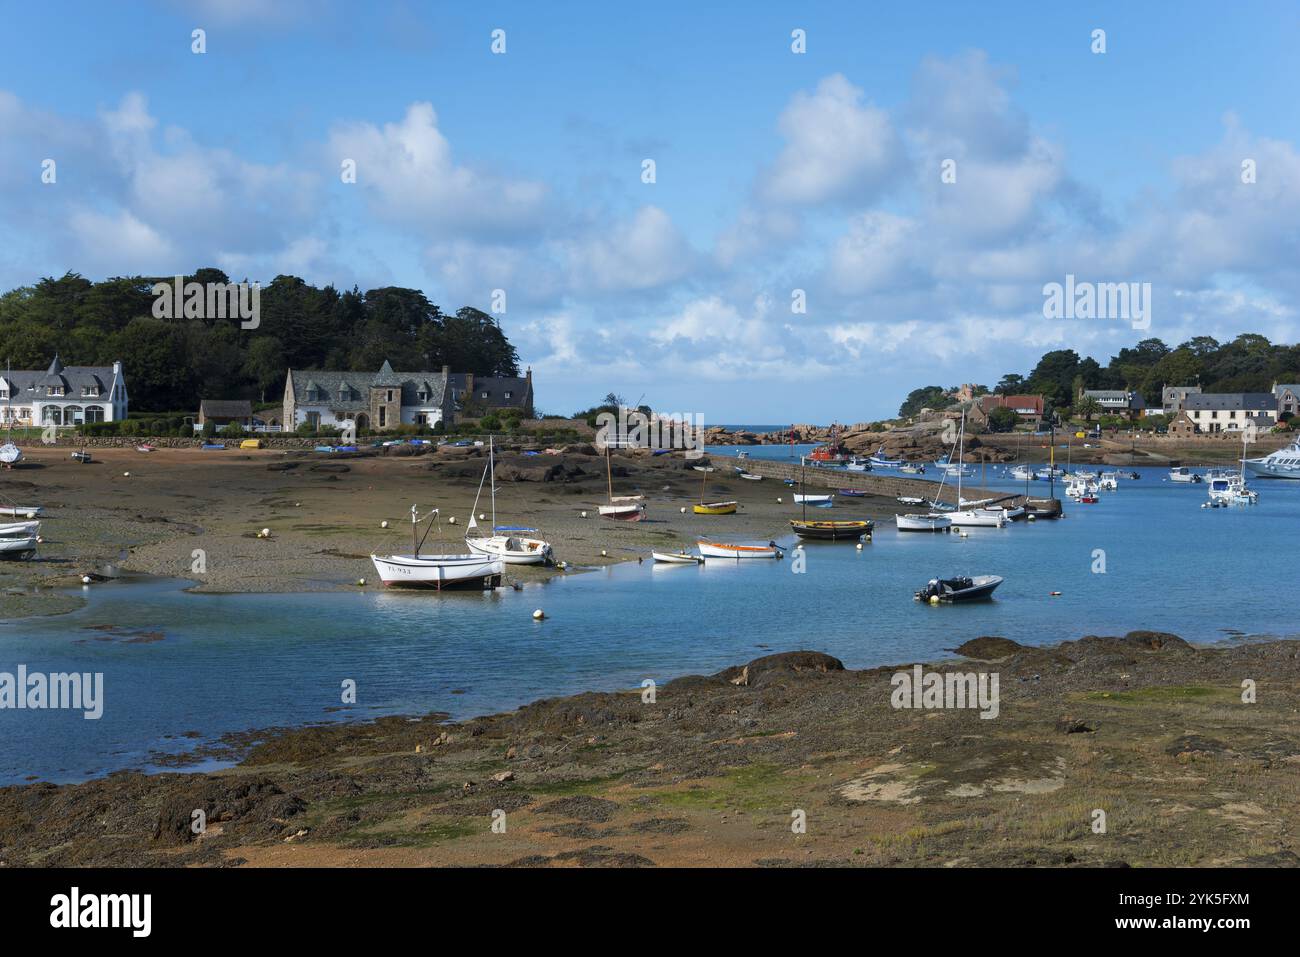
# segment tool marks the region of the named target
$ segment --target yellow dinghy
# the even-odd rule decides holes
[[[695,514],[704,515],[724,515],[736,513],[738,504],[735,500],[726,502],[704,503],[694,505],[693,510]]]

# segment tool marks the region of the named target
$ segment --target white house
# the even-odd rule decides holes
[[[126,419],[128,411],[128,394],[121,361],[115,361],[111,367],[63,366],[57,354],[46,371],[0,371],[0,423],[36,427],[52,424],[62,426]]]
[[[1272,393],[1203,393],[1188,395],[1184,400],[1183,408],[1198,432],[1211,433],[1226,431],[1238,431],[1244,428],[1248,422],[1253,422],[1257,428],[1267,428],[1276,424],[1278,417],[1277,397]]]

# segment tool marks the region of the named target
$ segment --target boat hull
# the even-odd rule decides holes
[[[840,540],[856,540],[871,533],[874,527],[874,522],[864,520],[828,521],[807,521],[791,520],[790,525],[795,534],[803,539],[835,541]]]
[[[406,556],[370,556],[381,581],[387,587],[443,590],[458,589],[489,590],[499,587],[504,568],[502,560],[472,554],[468,555]]]
[[[693,512],[698,515],[723,515],[736,514],[738,502],[732,501],[730,502],[725,502],[698,504],[693,506]]]
[[[0,559],[10,560],[14,559],[23,560],[31,557],[36,553],[37,541],[36,535],[23,538],[16,538],[0,539]]]
[[[977,576],[969,579],[932,580],[926,588],[916,593],[916,599],[920,601],[931,601],[936,599],[942,603],[956,603],[989,600],[996,589],[1004,580],[999,576]]]
[[[0,508],[0,517],[7,517],[33,519],[39,516],[42,512],[43,508],[40,506],[6,506]]]
[[[937,514],[897,514],[895,518],[897,529],[901,532],[941,532],[949,530],[952,525],[952,521],[947,515]]]
[[[1025,514],[1036,519],[1059,519],[1063,513],[1062,502],[1054,498],[1029,498],[1025,500]]]
[[[1001,510],[990,510],[977,509],[973,510],[957,510],[946,513],[954,526],[967,527],[1002,527],[1006,524],[1007,520]]]
[[[676,565],[685,564],[697,565],[702,563],[704,559],[700,556],[681,553],[665,553],[656,551],[651,553],[655,562],[663,564],[672,564]]]
[[[16,464],[22,460],[23,454],[20,447],[12,443],[6,443],[0,446],[0,464],[8,467]]]
[[[742,545],[726,543],[709,542],[701,539],[697,544],[701,555],[705,558],[752,559],[775,559],[781,556],[781,549],[774,545]]]
[[[553,553],[550,544],[542,540],[512,536],[497,535],[486,538],[465,538],[466,546],[474,553],[492,558],[496,558],[507,564],[525,565],[548,564],[553,560]]]
[[[600,517],[619,521],[636,522],[643,520],[644,511],[641,505],[607,505],[599,507]]]

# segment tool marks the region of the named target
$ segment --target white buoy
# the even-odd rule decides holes
[[[680,513],[684,514],[686,513],[686,509],[684,506],[679,509]]]
[[[366,584],[366,578],[360,578],[357,582],[357,586],[364,587]]]
[[[534,620],[539,621],[543,620],[546,617],[544,611],[541,609],[536,609],[532,616]]]
[[[607,551],[603,549],[601,551],[601,556],[603,557],[607,557]]]
[[[92,578],[87,575],[83,575],[82,580],[83,584],[89,584],[92,582]]]
[[[381,528],[386,529],[389,527],[389,521],[385,520],[381,522]]]
[[[777,497],[776,501],[779,505],[780,504],[784,501],[781,497]]]
[[[294,507],[301,507],[301,502],[295,502],[294,505]]]
[[[271,535],[271,530],[268,528],[263,528],[261,531],[261,535],[266,538],[269,538]]]
[[[580,512],[580,517],[584,519],[588,517],[587,513],[585,510]]]
[[[478,518],[481,522],[482,521],[486,520],[486,516],[485,513],[479,513]]]
[[[126,470],[123,474],[123,477],[130,477],[131,472],[127,471]]]
[[[864,543],[860,542],[856,544],[856,549],[859,551],[863,550],[863,544]]]
[[[449,524],[454,525],[456,524],[456,520],[455,517],[451,517],[447,520]]]

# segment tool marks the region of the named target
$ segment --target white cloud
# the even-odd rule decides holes
[[[411,104],[401,122],[380,125],[364,122],[343,123],[332,130],[325,150],[327,162],[336,171],[346,159],[356,161],[357,186],[369,200],[376,215],[433,236],[453,228],[458,234],[478,236],[532,231],[541,225],[546,195],[545,185],[535,181],[509,178],[455,162],[450,143],[439,127],[436,112],[428,101]]]
[[[850,83],[842,74],[834,74],[822,80],[813,94],[798,92],[779,118],[778,127],[787,143],[762,181],[760,192],[763,198],[773,203],[813,205],[835,200],[861,200],[881,191],[899,161],[899,142],[886,112],[864,101],[863,91]]]

